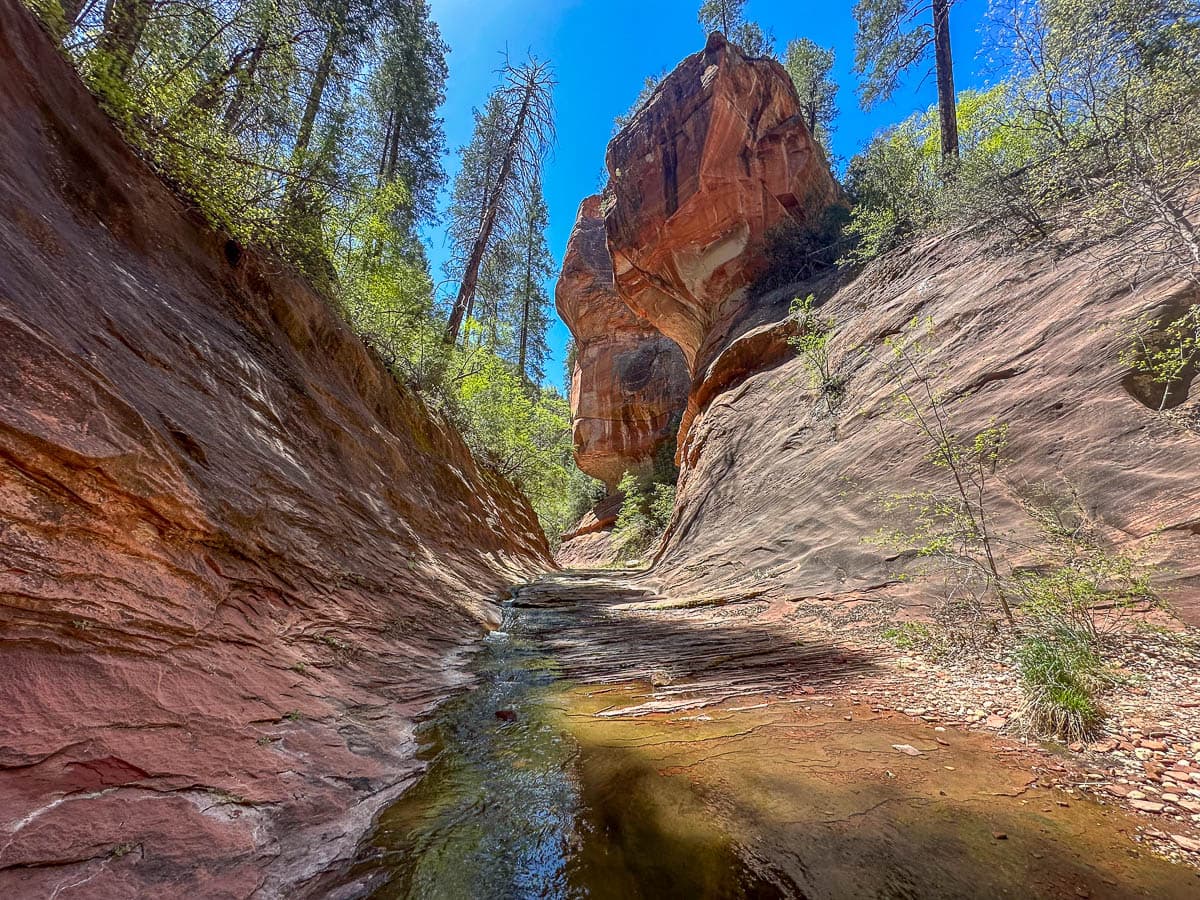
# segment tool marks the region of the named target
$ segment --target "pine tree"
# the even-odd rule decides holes
[[[554,272],[554,261],[547,244],[545,234],[549,224],[548,211],[543,195],[540,180],[535,180],[525,201],[520,231],[516,238],[519,254],[520,275],[514,306],[517,311],[517,369],[529,384],[539,384],[545,373],[545,361],[549,353],[546,337],[550,321],[550,299],[545,282]]]
[[[445,84],[448,74],[445,57],[448,50],[424,0],[411,0],[394,11],[392,24],[378,38],[377,63],[368,86],[377,154],[376,181],[380,186],[399,178],[410,193],[409,204],[395,223],[398,231],[408,234],[416,244],[415,230],[418,225],[432,223],[436,217],[437,194],[446,177],[440,161],[445,149],[445,135],[437,111],[445,98]]]
[[[864,78],[862,89],[863,106],[867,109],[890,98],[898,87],[900,77],[913,66],[927,59],[931,47],[934,52],[942,157],[958,159],[959,146],[949,22],[950,0],[931,0],[929,7],[914,0],[858,0],[853,13],[857,22],[855,71]],[[911,26],[917,16],[926,9],[933,11],[931,21]]]
[[[823,48],[806,38],[788,42],[784,64],[796,88],[800,101],[801,113],[811,134],[828,150],[829,133],[833,130],[833,121],[838,112],[836,101],[837,86],[830,76],[835,57],[832,49]]]
[[[748,56],[757,57],[773,56],[774,35],[757,24],[744,18],[745,0],[705,0],[698,11],[698,21],[707,34],[716,31],[720,32],[731,42],[736,45]]]
[[[445,343],[453,346],[476,295],[481,266],[496,233],[497,225],[512,216],[519,196],[539,174],[543,158],[553,140],[553,73],[548,63],[532,58],[520,66],[504,65],[501,85],[489,100],[487,114],[477,117],[476,135],[464,153],[463,171],[476,170],[467,178],[474,184],[464,185],[470,207],[477,208],[480,214],[477,232],[470,238],[471,218],[452,223],[450,233],[453,244],[456,268],[462,266],[459,287],[444,334]]]

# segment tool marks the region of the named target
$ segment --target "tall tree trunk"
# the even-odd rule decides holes
[[[527,84],[523,100],[504,154],[502,166],[493,192],[488,202],[479,234],[474,243],[444,335],[444,342],[451,347],[456,343],[466,309],[476,290],[480,266],[492,233],[507,184],[512,174],[514,160],[526,122],[536,85],[531,77]]]
[[[310,87],[305,107],[293,149],[290,168],[295,175],[300,173],[304,166],[316,118],[320,108],[327,85],[343,28],[344,10],[340,9],[332,23]]]
[[[942,154],[944,160],[959,159],[959,143],[951,49],[949,21],[950,0],[933,0],[934,41],[936,77]]]
[[[525,283],[524,287],[522,317],[520,326],[518,367],[522,378],[527,384],[531,382],[526,373],[526,367],[532,287],[532,275],[535,232],[531,221],[526,237]]]
[[[379,161],[377,168],[377,186],[382,187],[389,179],[391,175],[389,161],[394,131],[396,127],[395,122],[396,116],[394,110],[389,109]]]
[[[265,27],[258,33],[257,38],[245,67],[238,72],[233,94],[224,114],[224,120],[227,127],[232,129],[240,122],[249,88],[253,85],[257,74],[257,70],[265,53],[268,40],[268,32]]]
[[[124,81],[150,18],[153,6],[152,0],[113,0],[106,8],[103,29],[96,46],[98,51],[102,54],[110,74],[119,80]]]

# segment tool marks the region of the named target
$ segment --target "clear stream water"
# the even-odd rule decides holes
[[[596,785],[581,777],[581,747],[565,726],[570,684],[526,624],[538,611],[517,609],[508,601],[500,630],[492,634],[473,664],[478,680],[476,688],[444,705],[420,734],[430,766],[423,779],[382,815],[354,873],[369,897],[431,900],[511,900],[515,898],[578,898],[689,897],[770,898],[786,896],[750,870],[724,832],[705,823],[703,841],[695,841],[695,828],[665,829],[645,826],[664,811],[647,809],[663,799],[647,789],[645,771],[612,772]]]
[[[592,581],[598,599],[590,605],[578,582],[560,575],[541,589],[541,601],[523,602],[523,587],[505,605],[503,623],[473,662],[478,685],[440,707],[420,732],[428,772],[380,817],[335,896],[445,900],[609,898],[938,898],[945,897],[1200,898],[1200,881],[1194,872],[1152,857],[1130,841],[1131,820],[1121,812],[1030,786],[1029,765],[1004,759],[988,737],[948,731],[940,742],[924,724],[817,695],[805,706],[783,693],[634,716],[624,710],[665,694],[647,682],[605,676],[573,681],[559,669],[566,659],[579,671],[580,646],[595,659],[638,640],[638,625],[613,605],[611,588]],[[735,631],[726,626],[703,634],[735,643]],[[699,632],[682,636],[680,654],[696,648]],[[895,752],[896,744],[917,746],[920,757]],[[559,603],[555,585],[576,591]],[[656,657],[676,645],[653,643]]]

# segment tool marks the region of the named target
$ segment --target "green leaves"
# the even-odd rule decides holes
[[[650,481],[627,471],[619,482],[618,490],[624,497],[613,532],[613,541],[618,559],[624,562],[631,562],[641,557],[655,545],[665,530],[673,513],[675,497],[675,485],[668,483]]]
[[[830,74],[835,60],[834,51],[820,46],[805,37],[788,42],[783,64],[793,82],[800,100],[802,114],[814,138],[829,152],[829,134],[833,129],[833,121],[838,113],[836,101],[837,87]]]
[[[790,305],[789,314],[798,321],[798,333],[789,339],[789,343],[802,359],[808,374],[811,387],[819,392],[830,415],[835,415],[845,392],[845,377],[832,369],[830,353],[830,342],[834,334],[835,322],[832,317],[820,314],[815,307],[815,296],[810,294],[804,298],[794,298]]]
[[[1161,399],[1158,406],[1160,412],[1166,408],[1171,398],[1173,387],[1180,382],[1200,358],[1200,305],[1192,306],[1179,317],[1164,324],[1160,320],[1145,318],[1139,320],[1130,331],[1131,344],[1119,354],[1120,363],[1133,371],[1146,375],[1155,384],[1161,386]]]

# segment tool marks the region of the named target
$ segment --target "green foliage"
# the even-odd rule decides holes
[[[801,358],[808,374],[811,387],[818,392],[830,415],[836,415],[845,393],[845,376],[833,370],[831,362],[830,345],[836,326],[835,320],[830,316],[821,314],[815,306],[815,296],[810,294],[803,298],[794,298],[790,306],[790,315],[798,321],[798,333],[789,339],[789,343]]]
[[[973,226],[980,222],[1003,223],[1022,233],[1032,230],[1045,234],[1045,225],[1035,204],[1031,204],[1021,185],[1008,175],[1031,161],[1033,150],[1027,131],[1007,121],[1006,112],[1012,99],[1009,87],[1003,84],[983,92],[965,91],[959,95],[957,107],[961,158],[949,178],[942,154],[936,108],[915,115],[873,139],[862,153],[852,159],[847,170],[847,191],[855,202],[847,231],[854,244],[846,259],[862,263],[895,248],[913,235],[937,226]]]
[[[1039,633],[1025,639],[1018,645],[1015,656],[1025,698],[1023,716],[1036,731],[1071,741],[1083,740],[1092,735],[1105,714],[1095,696],[1110,680],[1102,665],[1094,645],[1086,635],[1066,627],[1058,627],[1046,633]]]
[[[843,233],[849,221],[850,213],[848,206],[839,203],[804,216],[799,220],[789,217],[770,229],[763,238],[761,251],[765,261],[762,273],[756,277],[749,290],[752,296],[759,297],[779,288],[814,278],[833,269],[847,243]]]
[[[889,627],[883,630],[882,636],[891,642],[898,648],[904,650],[921,650],[932,644],[933,634],[927,625],[917,622],[906,622],[899,625]]]
[[[835,60],[834,50],[820,46],[805,37],[788,42],[783,64],[794,84],[800,101],[801,113],[811,133],[829,155],[829,135],[833,128],[833,122],[838,113],[836,100],[837,86],[830,74]]]
[[[1137,248],[1133,259],[1193,275],[1200,271],[1200,217],[1194,185],[1200,170],[1200,83],[1194,78],[1194,62],[1200,55],[1196,0],[1118,0],[1004,0],[994,4],[987,36],[993,56],[1006,69],[1006,78],[986,92],[963,92],[956,98],[962,162],[946,165],[941,158],[939,119],[934,109],[917,115],[879,135],[848,166],[847,187],[856,204],[849,232],[858,245],[846,259],[861,262],[886,252],[916,234],[939,227],[988,228],[1022,241],[1056,235],[1080,243],[1120,234]],[[903,62],[924,53],[925,38],[899,28],[907,4],[901,0],[861,0],[859,69],[867,75],[864,99],[881,99],[893,92]]]
[[[1038,3],[1001,4],[993,28],[997,51],[1009,68],[1012,88],[1011,121],[1025,129],[1035,150],[1035,163],[1017,176],[1035,202],[1060,213],[1079,239],[1100,238],[1134,229],[1147,232],[1138,245],[1139,255],[1193,275],[1200,271],[1200,224],[1194,187],[1200,168],[1200,85],[1195,77],[1195,60],[1200,57],[1200,8],[1194,0],[1042,0]]]
[[[656,91],[658,86],[668,73],[664,70],[656,75],[647,76],[636,98],[627,111],[614,119],[613,131],[614,135],[630,123],[641,109],[650,99]]]
[[[1200,356],[1200,305],[1190,307],[1180,316],[1165,323],[1158,319],[1141,318],[1130,330],[1131,345],[1120,354],[1120,362],[1128,368],[1145,376],[1162,391],[1158,407],[1161,413],[1172,398],[1173,390],[1194,368]]]
[[[536,511],[548,540],[556,546],[559,535],[577,520],[581,494],[594,493],[591,480],[576,468],[573,457],[570,410],[565,399],[554,390],[530,385],[514,365],[485,347],[477,346],[450,351],[441,392],[432,398],[456,423],[474,453],[521,487]],[[470,320],[467,332],[469,338],[480,326]]]
[[[613,532],[613,542],[617,557],[621,562],[631,562],[641,558],[657,543],[670,521],[674,509],[675,487],[672,483],[655,482],[626,471],[618,486],[618,490],[624,497]]]
[[[775,42],[774,35],[757,24],[744,18],[745,0],[706,0],[701,4],[698,14],[698,21],[705,33],[720,32],[730,41],[750,57],[763,57],[772,56]]]

